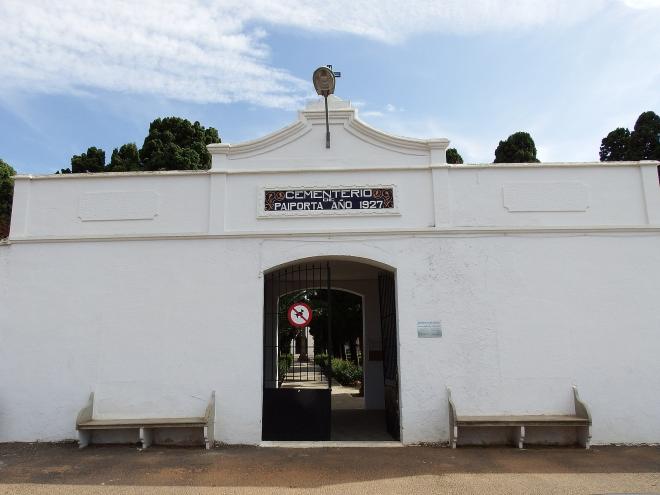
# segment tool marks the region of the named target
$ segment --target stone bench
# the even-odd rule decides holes
[[[525,437],[525,428],[539,426],[576,427],[578,431],[578,440],[583,447],[588,449],[590,445],[591,433],[590,428],[592,423],[590,414],[587,405],[579,398],[577,387],[573,386],[573,393],[575,409],[575,414],[559,415],[482,415],[476,416],[458,415],[451,394],[451,390],[447,387],[449,410],[450,442],[452,448],[456,449],[460,428],[493,427],[513,427],[518,448],[523,448]]]
[[[76,422],[80,448],[86,447],[91,442],[91,431],[96,430],[119,430],[134,429],[138,430],[140,443],[145,450],[153,443],[154,430],[168,428],[202,428],[206,450],[214,446],[215,394],[213,390],[203,415],[191,417],[173,417],[133,418],[129,417],[113,418],[95,418],[94,392],[92,392],[86,405],[78,414]]]

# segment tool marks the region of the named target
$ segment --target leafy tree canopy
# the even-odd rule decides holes
[[[618,128],[611,132],[602,140],[600,148],[600,161],[642,160],[660,160],[660,117],[653,110],[641,113],[635,124],[633,131],[631,132],[626,128]]]
[[[9,233],[13,198],[13,186],[14,182],[13,177],[17,172],[8,164],[4,160],[0,159],[0,238],[8,237]]]
[[[149,132],[140,151],[140,157],[145,170],[190,170],[209,169],[211,165],[211,156],[206,148],[208,144],[221,142],[217,130],[213,128],[206,128],[197,121],[193,123],[185,119],[173,117],[154,120],[150,125]]]
[[[617,128],[609,133],[601,142],[600,151],[600,161],[621,161],[626,160],[630,144],[630,131],[626,128]]]
[[[634,160],[660,160],[660,116],[650,110],[641,114],[638,118],[630,137],[630,152],[629,159]]]
[[[115,148],[112,153],[110,163],[106,168],[106,171],[111,172],[117,172],[138,171],[142,169],[138,149],[135,143],[129,143],[121,146],[119,149]]]
[[[71,169],[72,173],[102,172],[105,171],[105,151],[99,148],[93,147],[89,147],[87,152],[80,155],[74,155],[71,159]]]
[[[289,323],[287,317],[287,309],[294,301],[305,301],[313,308],[313,318],[309,329],[314,338],[315,354],[325,352],[328,344],[326,331],[328,319],[327,294],[327,289],[302,289],[281,296],[278,302],[279,322],[278,326],[280,347],[282,351],[286,352],[297,332]],[[357,365],[357,351],[355,343],[357,339],[362,339],[362,301],[360,296],[338,289],[332,289],[332,349],[330,353],[333,357],[346,358],[344,344],[348,345],[352,359]]]
[[[71,168],[61,169],[57,174],[96,172],[125,172],[145,170],[190,170],[209,169],[211,165],[211,157],[206,148],[207,144],[221,142],[217,130],[211,127],[206,128],[199,123],[176,117],[168,117],[155,119],[150,125],[148,134],[140,151],[134,143],[127,143],[113,150],[109,164],[105,166],[105,151],[93,146],[80,155],[74,155],[71,160]]]
[[[529,133],[520,131],[511,135],[504,141],[500,141],[495,151],[495,158],[494,163],[538,163],[539,161],[536,156],[537,151],[533,140]]]
[[[446,155],[447,163],[450,164],[460,164],[464,163],[464,162],[461,156],[458,152],[456,148],[450,148],[446,150]]]

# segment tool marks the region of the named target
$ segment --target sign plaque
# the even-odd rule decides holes
[[[395,185],[387,186],[372,186],[304,187],[272,187],[262,188],[262,193],[259,197],[259,208],[260,216],[303,216],[326,215],[365,215],[375,214],[398,215],[396,192]]]
[[[418,338],[438,338],[442,337],[441,321],[436,320],[431,321],[417,321],[417,334]]]

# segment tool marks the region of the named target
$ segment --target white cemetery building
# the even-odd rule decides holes
[[[448,443],[458,433],[458,444],[506,440],[546,443],[613,443],[660,443],[660,192],[657,162],[447,165],[445,155],[448,139],[411,139],[387,134],[364,124],[348,101],[329,97],[330,145],[327,149],[324,101],[311,103],[291,126],[246,143],[209,145],[213,167],[208,171],[17,176],[10,238],[0,245],[0,442],[69,440],[95,441],[168,441],[191,433],[152,431],[149,420],[173,429],[199,418],[209,442],[258,445],[273,441],[306,440],[341,440],[387,439],[405,444],[427,442]],[[342,332],[336,303],[342,292],[358,297],[363,333],[353,340],[364,372],[362,397],[343,394],[358,407],[342,420],[337,403],[342,388],[328,379],[334,337]],[[81,426],[113,423],[122,431],[90,431]],[[376,424],[382,436],[364,432]]]

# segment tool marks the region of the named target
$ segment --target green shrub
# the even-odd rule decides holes
[[[354,384],[357,382],[362,380],[363,374],[363,369],[352,362],[336,358],[332,358],[332,373],[336,381],[345,386],[349,386]]]
[[[315,354],[314,359],[314,363],[318,366],[324,369],[327,367],[328,361],[328,355],[325,353],[321,354]]]
[[[293,365],[293,355],[288,354],[286,355],[280,355],[278,361],[279,378],[281,382],[285,378],[289,368]]]

